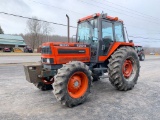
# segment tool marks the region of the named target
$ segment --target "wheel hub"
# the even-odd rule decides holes
[[[68,92],[70,96],[74,98],[78,98],[84,95],[88,87],[88,79],[86,75],[82,72],[77,72],[71,76],[68,82],[68,87],[67,85],[68,89]]]
[[[131,76],[133,69],[132,61],[130,60],[126,60],[123,65],[123,74],[125,78],[129,78]]]
[[[74,87],[78,87],[79,86],[79,82],[77,81],[75,82],[74,83]]]
[[[74,92],[75,92],[80,88],[81,84],[81,80],[80,76],[76,75],[72,77],[69,82],[70,90]]]

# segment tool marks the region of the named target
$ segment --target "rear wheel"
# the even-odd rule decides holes
[[[139,57],[140,61],[144,61],[145,59],[145,55],[143,54],[142,53]]]
[[[112,85],[114,86],[119,90],[125,91],[128,90],[132,89],[137,82],[139,74],[140,67],[138,58],[137,54],[133,48],[129,47],[121,47],[113,54],[109,60],[108,69],[108,71],[109,79]]]
[[[63,67],[59,69],[57,75],[54,77],[55,81],[53,84],[54,87],[54,91],[53,92],[57,100],[61,102],[62,105],[65,105],[69,107],[72,107],[82,103],[86,100],[87,97],[90,92],[90,88],[92,79],[92,72],[90,71],[88,66],[84,63],[77,61],[73,61],[63,65]]]

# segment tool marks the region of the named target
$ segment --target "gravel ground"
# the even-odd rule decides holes
[[[4,53],[3,52],[4,56],[0,54],[0,64],[8,64],[9,63],[14,64],[17,63],[15,64],[19,63],[30,62],[35,62],[40,61],[41,57],[39,53],[11,53],[13,54],[9,53]],[[149,60],[155,59],[159,59],[160,57],[160,56],[151,55],[147,55],[146,58]],[[7,55],[8,54],[10,55]]]
[[[160,118],[160,57],[148,57],[145,61],[141,62],[141,70],[139,78],[138,83],[133,90],[125,92],[117,91],[110,83],[107,78],[94,83],[91,92],[92,92],[85,103],[76,107],[72,108],[68,108],[63,106],[58,102],[56,100],[52,92],[53,91],[41,91],[36,88],[33,84],[29,83],[25,80],[25,74],[24,76],[23,66],[20,64],[11,64],[13,65],[0,64],[0,74],[1,72],[0,79],[0,120],[61,120],[98,120],[96,119],[103,120],[159,120]]]

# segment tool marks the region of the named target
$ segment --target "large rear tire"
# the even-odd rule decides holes
[[[118,49],[117,48],[117,52],[116,50],[113,55],[112,54],[110,60],[109,58],[108,71],[109,79],[112,85],[116,87],[117,89],[122,91],[131,90],[137,82],[139,76],[140,66],[137,54],[135,50],[131,47],[122,47]]]
[[[139,58],[140,61],[144,61],[145,59],[145,55],[143,54],[142,53],[139,57]]]
[[[78,105],[82,103],[86,100],[87,97],[90,92],[90,88],[92,80],[92,72],[90,71],[88,66],[84,63],[77,61],[73,61],[63,65],[63,67],[59,69],[57,74],[54,78],[54,80],[55,80],[53,84],[54,88],[53,92],[57,100],[61,102],[62,105],[67,105],[65,106],[72,107]]]

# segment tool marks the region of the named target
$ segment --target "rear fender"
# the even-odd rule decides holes
[[[117,42],[113,43],[113,44],[109,50],[108,54],[105,56],[99,56],[99,62],[103,62],[109,58],[114,52],[115,51],[120,47],[123,46],[127,46],[134,47],[134,44],[132,43],[120,42]]]

